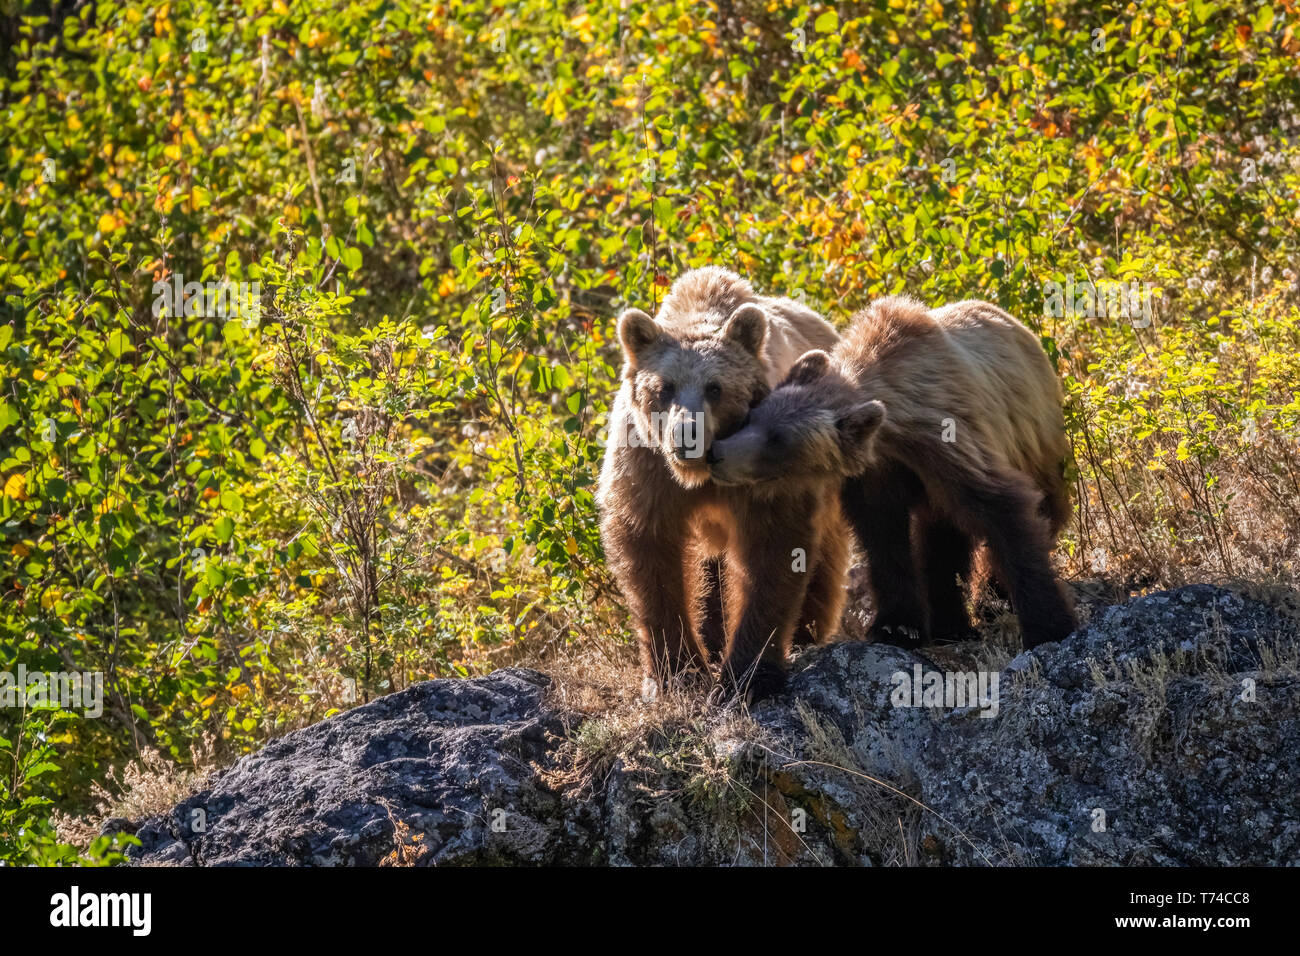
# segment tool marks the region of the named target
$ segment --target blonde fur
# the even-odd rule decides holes
[[[965,468],[981,473],[1015,470],[1031,476],[1048,496],[1063,494],[1061,467],[1070,449],[1061,421],[1062,394],[1057,375],[1036,336],[1020,322],[991,303],[969,299],[931,310],[909,297],[897,296],[878,300],[857,316],[832,357],[845,377],[858,384],[863,394],[883,402],[888,412],[878,441],[885,447],[905,436],[935,436],[937,449]]]
[[[716,436],[736,429],[804,351],[834,347],[840,338],[830,324],[794,300],[757,296],[748,282],[724,269],[707,266],[678,278],[655,318],[631,309],[619,319],[619,335],[625,354],[623,381],[611,411],[610,435],[597,493],[606,558],[629,604],[640,642],[644,672],[650,686],[724,651],[723,671],[735,684],[770,690],[779,678],[781,658],[797,630],[821,641],[838,627],[849,537],[834,493],[813,493],[795,481],[783,496],[755,495],[746,489],[720,489],[710,481],[705,454]],[[684,424],[703,423],[697,448],[679,439]],[[807,549],[807,570],[790,571],[792,548]],[[782,585],[759,592],[751,582],[778,575]],[[775,599],[782,605],[775,617],[768,604]]]
[[[969,581],[972,546],[984,541],[999,577],[1009,589],[1027,645],[1063,638],[1074,625],[1073,615],[1051,569],[1050,547],[1071,512],[1062,469],[1068,452],[1061,411],[1061,392],[1052,364],[1031,331],[992,304],[968,300],[930,311],[908,297],[878,300],[858,315],[833,353],[810,352],[794,364],[788,377],[751,414],[747,426],[714,444],[710,465],[715,484],[782,488],[796,477],[840,489],[842,507],[866,553],[877,609],[871,635],[879,640],[911,642],[928,635],[961,636],[970,630],[959,581]]]

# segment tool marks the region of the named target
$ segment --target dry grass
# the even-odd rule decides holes
[[[1228,634],[1216,612],[1210,639],[1199,643],[1194,649],[1155,650],[1141,658],[1117,660],[1113,653],[1087,660],[1090,675],[1097,690],[1114,689],[1135,699],[1136,705],[1130,712],[1127,724],[1133,735],[1133,748],[1150,762],[1169,708],[1168,696],[1171,685],[1179,679],[1193,677],[1230,695],[1241,692],[1244,673],[1239,670],[1228,671],[1226,664]],[[1294,632],[1260,636],[1254,648],[1257,665],[1253,672],[1262,681],[1300,679],[1300,629],[1300,625]],[[1287,608],[1293,607],[1300,598],[1293,590],[1286,593],[1267,588],[1274,601]]]
[[[640,698],[641,671],[633,654],[609,654],[606,649],[590,649],[580,645],[572,648],[562,667],[552,673],[556,682],[551,693],[554,701],[581,719],[573,729],[574,750],[570,781],[591,787],[601,784],[617,759],[647,750],[712,778],[718,771],[718,756],[707,742],[719,729],[740,732],[753,728],[752,722],[732,708],[719,708],[708,701],[709,682],[702,676],[676,681],[650,701]]]
[[[921,824],[924,808],[904,792],[867,774],[861,767],[838,727],[823,719],[803,701],[797,701],[795,706],[806,733],[806,745],[810,758],[842,773],[847,786],[861,793],[860,805],[868,822],[855,834],[876,864],[889,866],[911,866],[921,859]]]
[[[517,663],[544,667],[556,681],[551,693],[555,702],[576,715],[562,769],[549,775],[551,785],[580,797],[600,792],[616,766],[621,773],[646,773],[658,781],[675,780],[675,788],[663,796],[679,795],[708,814],[720,842],[763,844],[764,858],[789,858],[801,850],[816,855],[790,825],[790,807],[802,805],[849,855],[865,850],[876,864],[904,866],[922,863],[921,824],[927,809],[902,789],[864,773],[838,728],[800,701],[794,703],[807,737],[804,758],[781,753],[744,708],[735,705],[720,707],[708,700],[708,682],[703,679],[678,683],[650,701],[639,697],[640,669],[633,647],[594,646],[577,641],[543,663],[521,658]],[[853,829],[821,795],[807,791],[792,772],[796,766],[819,765],[838,783],[860,793],[867,823],[856,821]],[[736,771],[734,755],[748,747],[772,755],[757,776]],[[1009,659],[1010,640],[1018,637],[1013,618],[1006,641],[981,647],[983,654]]]
[[[166,815],[178,804],[202,788],[219,768],[215,755],[217,748],[214,738],[205,737],[191,753],[192,770],[181,767],[156,750],[147,749],[120,771],[110,771],[106,781],[92,784],[92,797],[96,800],[95,810],[80,818],[55,812],[51,819],[61,841],[85,851],[108,819],[121,818],[137,822],[146,818]]]

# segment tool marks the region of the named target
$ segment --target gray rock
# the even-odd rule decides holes
[[[145,861],[160,861],[175,840],[187,845],[194,862],[201,865],[376,865],[395,852],[409,863],[570,863],[584,852],[581,832],[559,838],[565,824],[558,798],[539,782],[535,765],[553,751],[566,731],[557,714],[541,703],[549,679],[532,671],[506,670],[475,680],[426,682],[293,733],[240,760],[210,786],[175,808],[167,819],[146,821],[139,830]]]
[[[988,722],[953,713],[927,742],[918,769],[924,799],[948,824],[925,818],[926,843],[935,859],[960,863],[1184,865],[1294,864],[1300,861],[1300,673],[1297,669],[1300,629],[1291,614],[1220,588],[1192,586],[1142,597],[1094,615],[1088,626],[1061,643],[1023,653],[1006,668],[999,718]]]
[[[1300,861],[1300,628],[1291,612],[1231,591],[1195,585],[1093,610],[1089,624],[1066,640],[1018,655],[999,673],[996,714],[976,700],[963,707],[895,706],[898,685],[920,672],[977,668],[979,644],[926,656],[883,645],[841,643],[805,651],[795,660],[786,692],[745,712],[698,703],[628,729],[615,718],[583,718],[549,699],[549,677],[516,668],[476,679],[428,681],[289,735],[240,761],[166,816],[139,822],[137,862],[174,865],[577,864],[1078,864],[1286,864]]]

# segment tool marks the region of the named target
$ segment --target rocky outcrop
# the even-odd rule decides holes
[[[972,844],[932,827],[945,859],[966,863],[982,860],[1052,864],[1204,865],[1295,864],[1300,860],[1300,636],[1290,614],[1226,591],[1200,586],[1147,596],[1099,613],[1087,628],[1060,645],[1023,654],[1008,665],[1009,691],[992,729],[967,714],[946,718],[942,733],[923,751],[919,773],[925,795]]]
[[[167,818],[148,820],[135,832],[145,845],[145,862],[271,865],[377,865],[396,850],[431,863],[571,863],[583,853],[580,840],[569,837],[561,798],[541,781],[539,773],[565,738],[564,718],[542,701],[550,680],[534,671],[503,670],[481,679],[427,681],[291,734],[236,763],[208,788],[175,807]]]
[[[1149,595],[1095,612],[1087,625],[1061,644],[1041,647],[991,668],[988,648],[975,643],[918,654],[882,645],[843,643],[808,650],[796,661],[786,693],[752,709],[711,708],[701,699],[625,707],[622,714],[586,716],[558,704],[550,678],[530,670],[504,670],[479,679],[429,681],[298,731],[241,760],[167,815],[132,826],[143,845],[132,852],[141,863],[194,865],[703,864],[1282,864],[1300,862],[1300,626],[1284,600],[1259,601],[1228,590],[1196,586]]]

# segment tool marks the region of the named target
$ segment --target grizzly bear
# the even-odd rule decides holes
[[[879,300],[857,316],[831,356],[818,350],[801,357],[784,380],[751,414],[746,427],[710,446],[710,470],[716,484],[784,485],[794,472],[841,484],[841,504],[865,552],[876,611],[870,639],[905,645],[972,636],[961,580],[969,580],[973,547],[983,541],[996,576],[1009,593],[1026,647],[1062,639],[1075,628],[1075,617],[1051,566],[1050,549],[1071,511],[1063,472],[1069,449],[1063,425],[1061,390],[1051,363],[1034,334],[1012,316],[984,301],[963,301],[931,311],[905,296]]]
[[[731,691],[745,686],[760,694],[780,675],[777,657],[791,640],[824,640],[838,627],[850,534],[841,517],[836,493],[818,498],[795,481],[781,494],[717,488],[710,480],[706,457],[712,441],[735,430],[805,351],[836,346],[840,336],[823,318],[793,300],[758,296],[747,281],[724,269],[709,266],[686,273],[675,282],[655,318],[635,308],[621,314],[617,327],[625,359],[621,386],[611,410],[608,442],[597,493],[603,542],[610,567],[628,603],[639,641],[645,693],[654,694],[671,675],[721,659],[722,684]],[[752,582],[771,582],[761,591]]]

